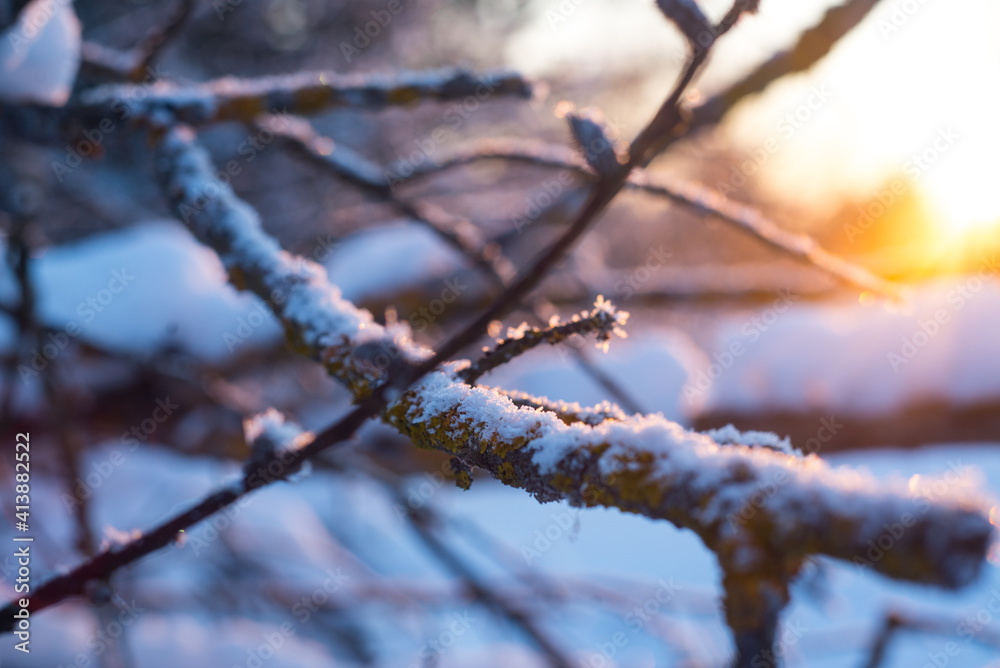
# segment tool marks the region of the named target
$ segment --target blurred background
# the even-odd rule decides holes
[[[531,352],[485,378],[487,384],[590,405],[609,399],[631,412],[658,412],[696,430],[725,426],[772,431],[830,460],[901,478],[958,471],[957,484],[1000,492],[1000,288],[1000,197],[994,183],[1000,144],[1000,7],[986,0],[882,2],[808,72],[782,78],[658,158],[650,170],[679,183],[698,183],[907,288],[901,303],[843,285],[817,268],[790,259],[719,218],[644,192],[624,192],[541,289],[540,313],[571,316],[602,294],[631,314],[628,339],[614,341],[605,355],[583,340]],[[614,511],[541,504],[482,475],[467,493],[456,488],[445,456],[421,451],[386,427],[370,423],[343,453],[317,464],[310,478],[264,491],[78,601],[38,614],[30,659],[0,646],[0,666],[467,666],[556,665],[559,655],[580,666],[725,666],[731,653],[713,557],[688,532]],[[0,438],[32,433],[38,581],[186,506],[236,473],[245,455],[242,417],[274,405],[309,429],[321,429],[349,409],[350,395],[313,364],[285,349],[280,326],[259,301],[230,287],[220,262],[172,218],[155,179],[148,140],[122,124],[76,167],[69,146],[41,145],[0,132],[0,354]],[[318,133],[390,170],[422,156],[440,159],[475,139],[514,138],[571,146],[565,120],[553,112],[562,101],[600,109],[619,136],[628,141],[649,121],[684,65],[684,40],[649,0],[437,1],[200,0],[139,81],[192,82],[313,70],[360,73],[453,66],[514,69],[540,82],[533,100],[494,99],[474,107],[428,103],[382,111],[334,110],[309,119]],[[299,155],[257,127],[228,123],[198,130],[218,169],[235,161],[230,183],[285,248],[321,263],[347,298],[388,320],[410,321],[418,341],[432,346],[487,305],[497,289],[435,233]],[[887,581],[856,568],[819,559],[808,565],[784,620],[783,661],[787,666],[924,666],[953,642],[949,666],[997,665],[1000,631],[990,607],[1000,583],[995,565],[974,588],[955,594]],[[519,268],[559,232],[532,214],[578,176],[520,161],[480,160],[402,183],[396,194],[463,216]],[[695,107],[796,41],[835,2],[764,0],[718,46],[686,101]],[[125,51],[177,13],[179,2],[78,2],[71,4],[82,26],[83,60],[72,95],[109,81],[95,45]],[[9,599],[13,564],[0,557],[1,592]],[[898,635],[883,654],[875,654],[884,627]],[[723,16],[727,3],[699,2],[712,19]],[[513,326],[538,315],[524,310],[504,321]]]

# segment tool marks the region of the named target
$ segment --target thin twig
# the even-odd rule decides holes
[[[136,82],[145,77],[153,62],[165,46],[181,32],[194,7],[194,0],[180,0],[177,6],[163,24],[154,28],[133,48],[126,50],[120,50],[86,40],[81,46],[81,69],[85,75]]]
[[[599,297],[594,308],[591,312],[585,311],[573,317],[570,322],[559,324],[557,318],[550,322],[548,327],[529,329],[526,323],[517,329],[512,328],[505,339],[501,340],[493,349],[489,350],[477,361],[459,372],[459,377],[467,384],[474,385],[481,376],[543,343],[555,345],[576,334],[585,334],[594,333],[598,341],[606,344],[613,332],[624,337],[623,327],[628,318],[629,313],[616,311],[613,305]]]
[[[378,75],[345,74],[334,72],[308,72],[243,79],[231,77],[194,84],[183,84],[159,81],[151,86],[109,84],[85,91],[68,112],[85,118],[92,115],[119,117],[121,105],[132,115],[159,123],[182,123],[195,126],[226,121],[252,123],[259,114],[278,111],[301,115],[311,115],[337,108],[378,109],[408,105],[421,101],[449,102],[475,96],[484,99],[500,96],[531,97],[531,84],[520,75],[506,71],[477,74],[458,69],[440,69],[427,71],[404,71]]]
[[[975,643],[992,650],[1000,650],[1000,634],[988,627],[984,627],[968,637],[959,631],[964,627],[968,628],[968,622],[961,619],[936,618],[921,614],[908,612],[897,609],[891,609],[886,612],[882,623],[873,641],[864,668],[879,668],[885,659],[890,642],[897,634],[906,631],[950,637],[957,637]]]
[[[477,227],[468,220],[448,213],[438,207],[421,202],[412,201],[396,194],[387,179],[385,170],[343,145],[320,135],[303,119],[287,117],[280,119],[273,116],[259,117],[254,124],[258,127],[269,129],[304,157],[330,171],[339,177],[373,194],[392,205],[402,214],[429,228],[482,271],[498,287],[502,287],[513,277],[515,270],[512,264],[498,252],[495,245],[483,239]]]
[[[691,133],[704,127],[717,124],[739,102],[747,97],[762,91],[775,81],[788,75],[808,70],[828,54],[841,39],[865,18],[879,0],[850,0],[844,4],[828,9],[819,23],[803,32],[793,47],[772,57],[727,89],[715,95],[693,110],[686,131]]]
[[[627,163],[613,174],[599,179],[590,190],[586,203],[563,234],[532,262],[510,286],[477,318],[443,344],[439,359],[429,360],[420,367],[422,372],[428,371],[441,361],[450,359],[482,336],[491,322],[504,316],[535,287],[586,230],[623,187],[633,169],[651,159],[664,135],[669,135],[682,120],[679,105],[683,93],[707,57],[707,50],[693,56],[669,95],[654,118],[631,144]],[[559,205],[561,201],[549,209]]]
[[[628,417],[619,406],[606,402],[590,407],[582,407],[579,403],[548,399],[547,397],[538,397],[520,391],[496,389],[498,393],[510,399],[515,406],[533,408],[531,409],[552,413],[566,424],[580,423],[595,426],[599,425],[609,420],[621,421]]]
[[[467,219],[454,216],[435,206],[422,202],[404,198],[396,193],[391,184],[392,172],[383,169],[346,147],[318,134],[305,119],[268,117],[257,118],[257,127],[266,127],[283,139],[299,153],[345,180],[373,193],[381,199],[391,204],[404,215],[426,226],[463,255],[496,286],[502,288],[516,273],[513,265],[501,251],[499,243],[486,241],[473,223]],[[639,405],[627,392],[587,359],[582,351],[574,349],[573,354],[581,368],[612,395],[621,405],[633,412],[639,412]],[[546,321],[539,311],[551,305],[538,299],[529,308],[540,322]]]
[[[885,296],[896,297],[899,293],[897,286],[862,267],[826,251],[811,237],[787,231],[752,207],[736,203],[707,186],[637,169],[630,177],[626,187],[669,199],[719,219],[741,230],[778,251],[814,266],[847,285]],[[436,161],[426,161],[412,177],[428,175],[480,160],[498,159],[513,160],[546,167],[571,170],[595,179],[595,173],[572,151],[565,147],[547,145],[533,140],[490,139],[469,144]]]

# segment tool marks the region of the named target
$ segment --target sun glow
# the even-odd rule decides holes
[[[967,236],[1000,228],[1000,190],[997,185],[994,161],[983,160],[978,164],[963,164],[962,173],[938,179],[929,177],[923,188],[927,201],[932,208],[937,225],[945,235]]]

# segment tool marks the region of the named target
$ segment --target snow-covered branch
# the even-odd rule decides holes
[[[853,561],[892,577],[953,587],[968,583],[979,573],[993,530],[980,499],[950,494],[929,497],[903,483],[887,483],[851,470],[831,468],[815,456],[801,457],[764,448],[714,443],[708,436],[688,431],[660,416],[634,416],[604,421],[595,426],[579,422],[568,424],[555,413],[521,405],[497,390],[470,386],[459,379],[468,361],[447,363],[399,396],[385,411],[382,418],[419,446],[446,451],[543,501],[562,499],[584,506],[602,505],[665,520],[694,531],[721,558],[731,600],[786,599],[788,582],[803,559],[816,553]],[[404,327],[389,332],[342,298],[317,266],[283,252],[261,229],[257,215],[214,177],[212,168],[189,129],[170,132],[159,149],[164,185],[178,215],[200,239],[218,252],[237,286],[251,289],[270,303],[285,324],[293,346],[322,362],[358,396],[366,392],[394,355],[416,360],[425,359],[431,352],[410,342]],[[869,559],[870,545],[890,535],[894,546],[878,559]],[[738,635],[749,623],[734,602],[727,613]],[[387,364],[371,364],[381,354]]]
[[[278,112],[301,115],[313,115],[333,109],[347,107],[373,110],[406,105],[429,100],[474,106],[498,97],[531,97],[532,83],[518,74],[507,71],[472,73],[465,70],[448,68],[428,71],[401,71],[388,74],[345,74],[333,72],[305,72],[248,79],[229,77],[198,83],[178,83],[162,79],[153,71],[142,84],[108,84],[85,90],[75,96],[63,107],[32,105],[0,105],[0,131],[40,143],[79,141],[79,133],[126,120],[163,126],[179,123],[197,126],[226,121],[252,123],[259,114]],[[457,115],[469,113],[463,108],[451,112]],[[127,67],[128,63],[120,62],[114,66]]]
[[[115,84],[98,87],[82,93],[76,111],[88,115],[106,116],[127,111],[129,115],[159,122],[178,122],[194,126],[223,121],[252,122],[258,114],[275,111],[300,115],[311,115],[342,107],[379,109],[429,100],[443,102],[464,100],[470,96],[478,102],[497,96],[531,97],[532,85],[521,75],[506,71],[478,74],[458,69],[441,69],[426,71],[402,71],[389,74],[347,74],[332,72],[306,72],[247,79],[230,77],[196,84],[184,84],[159,81],[150,86]]]

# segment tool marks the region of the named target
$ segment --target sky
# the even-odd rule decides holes
[[[894,178],[905,175],[931,210],[944,236],[1000,221],[1000,199],[993,184],[996,156],[1000,154],[1000,88],[994,83],[1000,79],[1000,6],[988,0],[898,0],[882,3],[826,59],[806,75],[787,78],[742,108],[726,122],[735,147],[751,153],[773,137],[779,145],[760,170],[758,186],[769,197],[814,205],[875,196]],[[508,64],[536,75],[586,76],[598,72],[641,73],[644,81],[635,103],[619,110],[624,126],[634,131],[651,115],[678,71],[681,42],[651,1],[535,0],[534,17],[511,41],[507,53]],[[721,43],[698,84],[704,95],[718,89],[790,42],[804,28],[814,24],[832,3],[828,0],[763,0],[759,15],[747,18]],[[702,2],[707,14],[718,18],[728,3]]]

